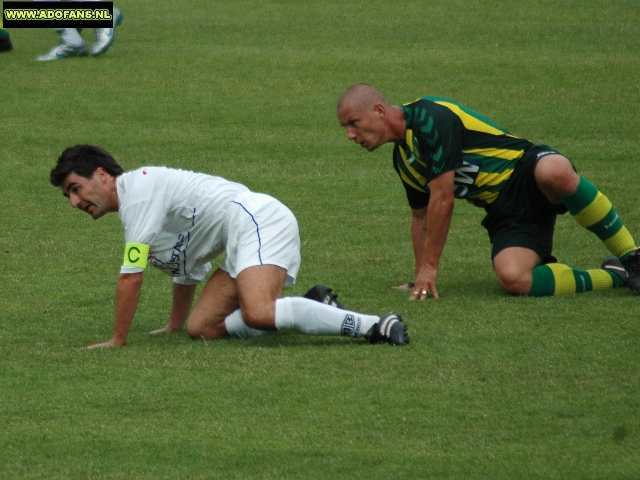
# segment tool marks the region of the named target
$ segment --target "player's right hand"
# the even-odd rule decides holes
[[[116,342],[113,338],[112,340],[111,340],[107,342],[95,344],[85,347],[83,349],[87,349],[108,348],[118,346],[122,346],[124,343],[121,344]]]

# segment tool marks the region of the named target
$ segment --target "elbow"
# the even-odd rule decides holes
[[[119,275],[118,282],[123,285],[134,287],[140,287],[143,282],[143,272],[138,272],[140,273],[122,274]]]

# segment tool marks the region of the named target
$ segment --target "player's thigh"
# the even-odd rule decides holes
[[[205,336],[210,339],[211,329],[222,325],[226,317],[239,308],[238,289],[235,281],[228,273],[221,269],[217,269],[208,280],[199,297],[189,317],[187,325],[187,329],[190,335],[196,337]],[[207,336],[202,333],[206,331],[210,333]]]
[[[493,265],[498,281],[502,287],[510,293],[515,294],[526,294],[530,291],[532,280],[532,273],[534,268],[542,263],[542,257],[533,250],[522,247],[510,247],[502,250],[493,258]]]
[[[275,303],[277,299],[282,297],[287,274],[287,270],[279,266],[266,264],[249,267],[243,270],[236,277],[240,306],[245,323],[253,328],[268,329],[275,329]]]

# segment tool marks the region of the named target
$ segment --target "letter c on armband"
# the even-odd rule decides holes
[[[149,250],[149,245],[132,243],[127,243],[125,247],[124,257],[123,262],[123,266],[136,267],[144,269],[147,265],[147,261]]]

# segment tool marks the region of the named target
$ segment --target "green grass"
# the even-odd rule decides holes
[[[635,1],[457,0],[449,2],[245,1],[121,1],[125,21],[110,52],[102,57],[41,63],[33,61],[57,42],[51,30],[10,30],[15,51],[0,55],[1,168],[0,237],[0,478],[342,478],[631,479],[640,477],[640,306],[628,291],[608,291],[558,298],[511,298],[501,291],[493,275],[481,210],[458,202],[438,282],[441,300],[413,304],[390,286],[410,280],[413,271],[407,202],[391,163],[390,145],[370,154],[349,143],[335,116],[336,99],[352,82],[372,82],[395,103],[408,102],[424,94],[447,96],[478,110],[513,133],[559,149],[610,198],[633,234],[640,238],[637,179],[640,41],[640,9]],[[291,333],[250,341],[192,342],[185,333],[153,338],[146,332],[164,325],[170,305],[170,281],[157,271],[147,271],[140,306],[125,348],[100,351],[80,349],[111,337],[114,288],[124,243],[117,215],[95,222],[76,210],[48,182],[48,173],[63,148],[83,141],[105,146],[128,170],[143,165],[169,165],[222,175],[278,197],[296,213],[301,227],[303,266],[292,296],[321,281],[333,287],[347,306],[370,313],[399,310],[409,326],[412,343],[403,349],[331,337],[309,337]],[[558,220],[555,254],[578,269],[597,266],[607,254],[599,241],[566,216]]]

